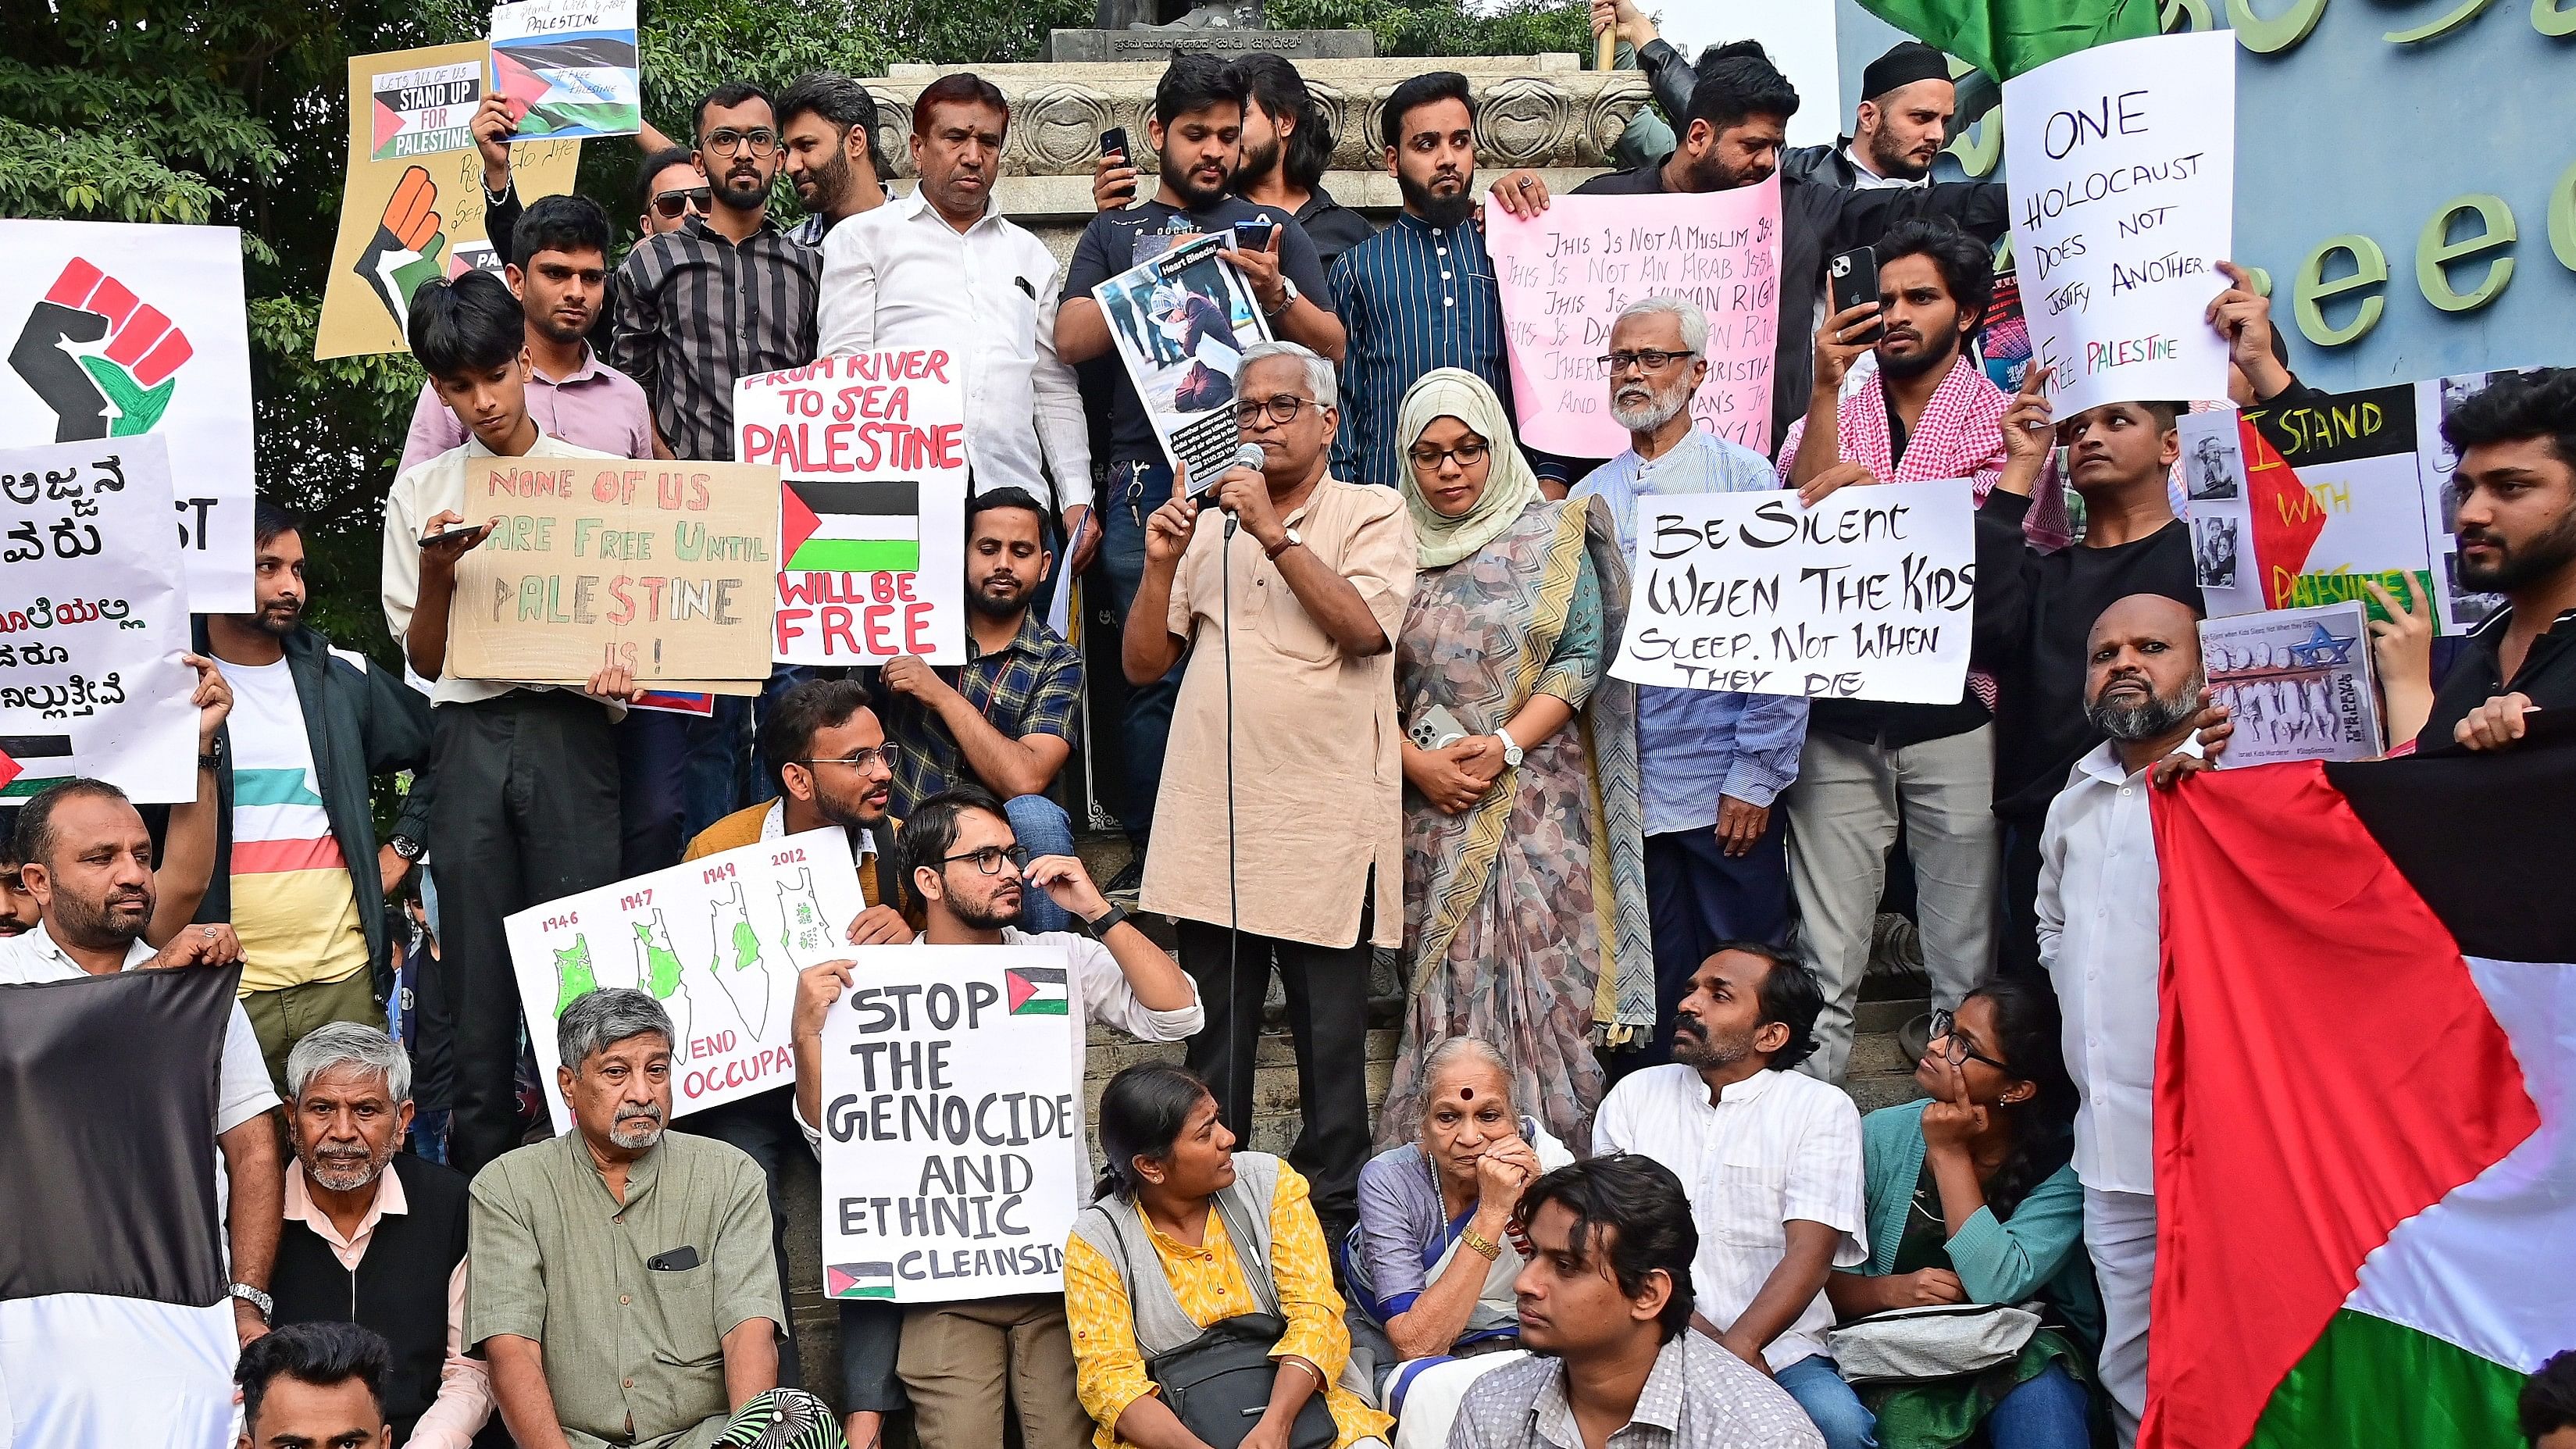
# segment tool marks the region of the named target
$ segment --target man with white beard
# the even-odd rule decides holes
[[[1694,973],[1722,942],[1782,943],[1789,924],[1789,887],[1784,846],[1785,811],[1774,811],[1775,798],[1795,780],[1809,712],[1804,698],[1646,686],[1638,691],[1637,728],[1648,905],[1658,984],[1657,1029],[1645,1050],[1614,1053],[1612,1076],[1668,1062],[1675,1011]],[[1706,316],[1690,301],[1659,295],[1632,304],[1613,322],[1606,359],[1612,416],[1631,433],[1631,449],[1593,471],[1573,492],[1607,502],[1625,553],[1634,558],[1640,500],[1651,496],[1775,490],[1781,482],[1763,456],[1695,426],[1689,405],[1708,374]]]
[[[283,1229],[270,1281],[274,1325],[312,1321],[354,1322],[383,1336],[392,1352],[381,1390],[383,1420],[406,1449],[467,1449],[489,1420],[493,1405],[486,1365],[464,1352],[462,1336],[467,1283],[467,1179],[453,1170],[408,1154],[395,1156],[413,1117],[411,1064],[403,1047],[377,1027],[334,1021],[299,1039],[286,1057],[290,1133],[296,1160],[286,1168]]]

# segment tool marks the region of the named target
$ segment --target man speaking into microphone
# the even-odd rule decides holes
[[[1273,341],[1247,349],[1237,370],[1234,412],[1244,451],[1216,480],[1185,479],[1147,522],[1145,571],[1122,637],[1122,670],[1134,684],[1161,678],[1185,654],[1140,906],[1178,918],[1179,960],[1196,982],[1207,1024],[1188,1044],[1187,1064],[1211,1084],[1230,1130],[1249,1139],[1254,1053],[1273,964],[1283,979],[1298,1065],[1304,1122],[1288,1161],[1307,1177],[1329,1242],[1354,1221],[1356,1178],[1372,1144],[1363,1065],[1370,948],[1401,942],[1401,777],[1391,651],[1415,580],[1413,528],[1398,491],[1330,478],[1327,460],[1338,422],[1334,365],[1302,345]]]

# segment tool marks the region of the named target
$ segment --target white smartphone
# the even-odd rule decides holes
[[[1465,737],[1470,733],[1446,706],[1435,705],[1406,727],[1408,736],[1421,750],[1436,750]]]

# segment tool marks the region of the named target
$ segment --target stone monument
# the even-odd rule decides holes
[[[1200,0],[1184,9],[1182,0],[1100,0],[1094,29],[1057,29],[1050,32],[1049,59],[1055,62],[1163,61],[1174,50],[1205,51],[1227,56],[1266,51],[1295,61],[1374,57],[1374,35],[1366,30],[1271,30],[1265,24],[1260,0]]]

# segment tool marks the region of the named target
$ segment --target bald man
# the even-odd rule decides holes
[[[2062,1004],[2064,1056],[2080,1093],[2073,1164],[2084,1187],[2085,1238],[2105,1301],[2105,1335],[2099,1366],[2123,1449],[2134,1441],[2145,1397],[2147,1308],[2155,1235],[2151,1130],[2159,952],[2159,874],[2147,801],[2150,770],[2191,741],[2205,681],[2194,610],[2169,596],[2141,593],[2118,598],[2099,614],[2087,639],[2084,711],[2105,741],[2077,763],[2046,814],[2037,915],[2040,954]]]

